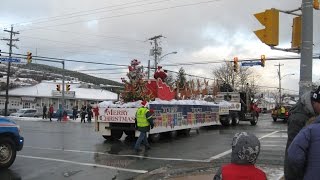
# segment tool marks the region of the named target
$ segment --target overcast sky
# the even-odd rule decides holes
[[[15,30],[20,31],[19,37],[20,41],[15,43],[20,47],[13,52],[25,54],[29,50],[35,55],[96,62],[101,62],[128,65],[133,58],[140,60],[145,67],[151,58],[149,52],[152,46],[147,39],[160,34],[166,37],[159,40],[164,54],[175,51],[179,52],[164,57],[160,63],[166,69],[178,71],[181,66],[164,66],[173,63],[214,61],[232,60],[236,55],[239,59],[250,58],[259,58],[262,53],[268,57],[278,57],[297,56],[298,54],[272,50],[256,37],[253,31],[263,28],[253,15],[266,9],[273,8],[284,10],[295,9],[301,5],[301,0],[217,0],[213,1],[207,0],[93,0],[89,1],[69,0],[2,0],[0,14],[0,29],[9,28],[12,23]],[[81,70],[103,68],[115,68],[111,70],[90,72],[82,71],[88,73],[106,73],[104,74],[91,74],[117,81],[126,76],[127,69],[119,69],[119,67],[100,65],[92,65],[67,62],[66,68],[72,70]],[[298,90],[300,60],[295,61],[281,61],[282,75],[293,73],[296,75],[283,77],[282,86],[287,89]],[[278,86],[276,61],[267,61],[265,67],[251,67],[261,78],[254,80],[260,85],[265,85],[274,87]],[[280,47],[290,48],[292,16],[280,13]],[[187,73],[205,77],[214,78],[211,71],[220,64],[183,66]],[[320,53],[320,23],[320,11],[314,11],[314,54]],[[313,60],[313,82],[319,81],[320,77],[319,67],[320,60]],[[8,52],[8,48],[2,40],[0,47],[1,51]],[[9,33],[0,32],[0,38],[9,38]]]

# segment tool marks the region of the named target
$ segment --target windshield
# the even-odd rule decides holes
[[[24,113],[28,110],[26,110],[21,109],[16,112],[18,113]]]

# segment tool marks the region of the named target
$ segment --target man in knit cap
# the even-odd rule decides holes
[[[232,144],[231,163],[222,166],[218,171],[214,177],[214,180],[232,180],[247,179],[262,180],[266,180],[266,174],[261,170],[253,165],[255,164],[260,152],[260,142],[258,138],[254,135],[250,133],[244,132],[239,132],[241,133],[236,133],[232,140]]]
[[[139,108],[138,109],[136,113],[136,127],[139,132],[140,130],[140,133],[139,138],[138,138],[134,147],[135,151],[137,152],[141,151],[140,146],[142,142],[145,146],[145,147],[147,150],[151,148],[149,142],[148,144],[147,136],[147,132],[149,132],[151,126],[151,130],[152,129],[154,125],[153,122],[153,118],[152,114],[148,108],[148,104],[147,101],[142,101],[141,104],[142,106]]]
[[[295,137],[299,132],[306,124],[310,119],[315,119],[313,118],[320,114],[320,85],[315,91],[307,92],[301,96],[299,100],[294,107],[293,106],[289,112],[288,125],[288,127],[287,132],[288,136],[285,154],[284,167],[284,171],[285,179],[288,180],[298,180],[303,179],[304,171],[304,169],[296,169],[290,165],[288,161],[287,154],[288,149],[291,143]]]

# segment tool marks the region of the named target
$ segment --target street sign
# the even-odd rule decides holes
[[[21,59],[15,58],[11,58],[7,57],[9,58],[0,58],[0,62],[7,62],[20,63],[21,61]]]
[[[243,62],[242,61],[241,66],[257,66],[257,65],[261,66],[261,62],[259,61],[255,61],[253,62]]]

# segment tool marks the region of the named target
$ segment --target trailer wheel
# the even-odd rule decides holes
[[[126,130],[123,132],[127,135],[126,140],[131,140],[129,141],[135,140],[135,131]]]
[[[178,132],[176,131],[171,131],[169,132],[170,138],[172,138],[173,139],[177,137]]]
[[[123,131],[121,130],[111,130],[111,137],[118,140],[122,137],[123,133]]]
[[[106,140],[111,141],[114,139],[110,136],[104,135],[102,135]]]
[[[150,134],[149,137],[151,141],[152,142],[156,143],[157,142],[160,140],[160,133],[155,133],[157,134]]]
[[[190,129],[185,129],[183,130],[183,134],[186,136],[190,136],[190,133],[191,129],[189,128]]]
[[[238,125],[240,120],[239,117],[240,116],[236,116],[232,118],[232,124],[233,126]]]
[[[253,114],[253,119],[250,121],[251,125],[256,125],[258,120],[258,118],[254,115]]]

